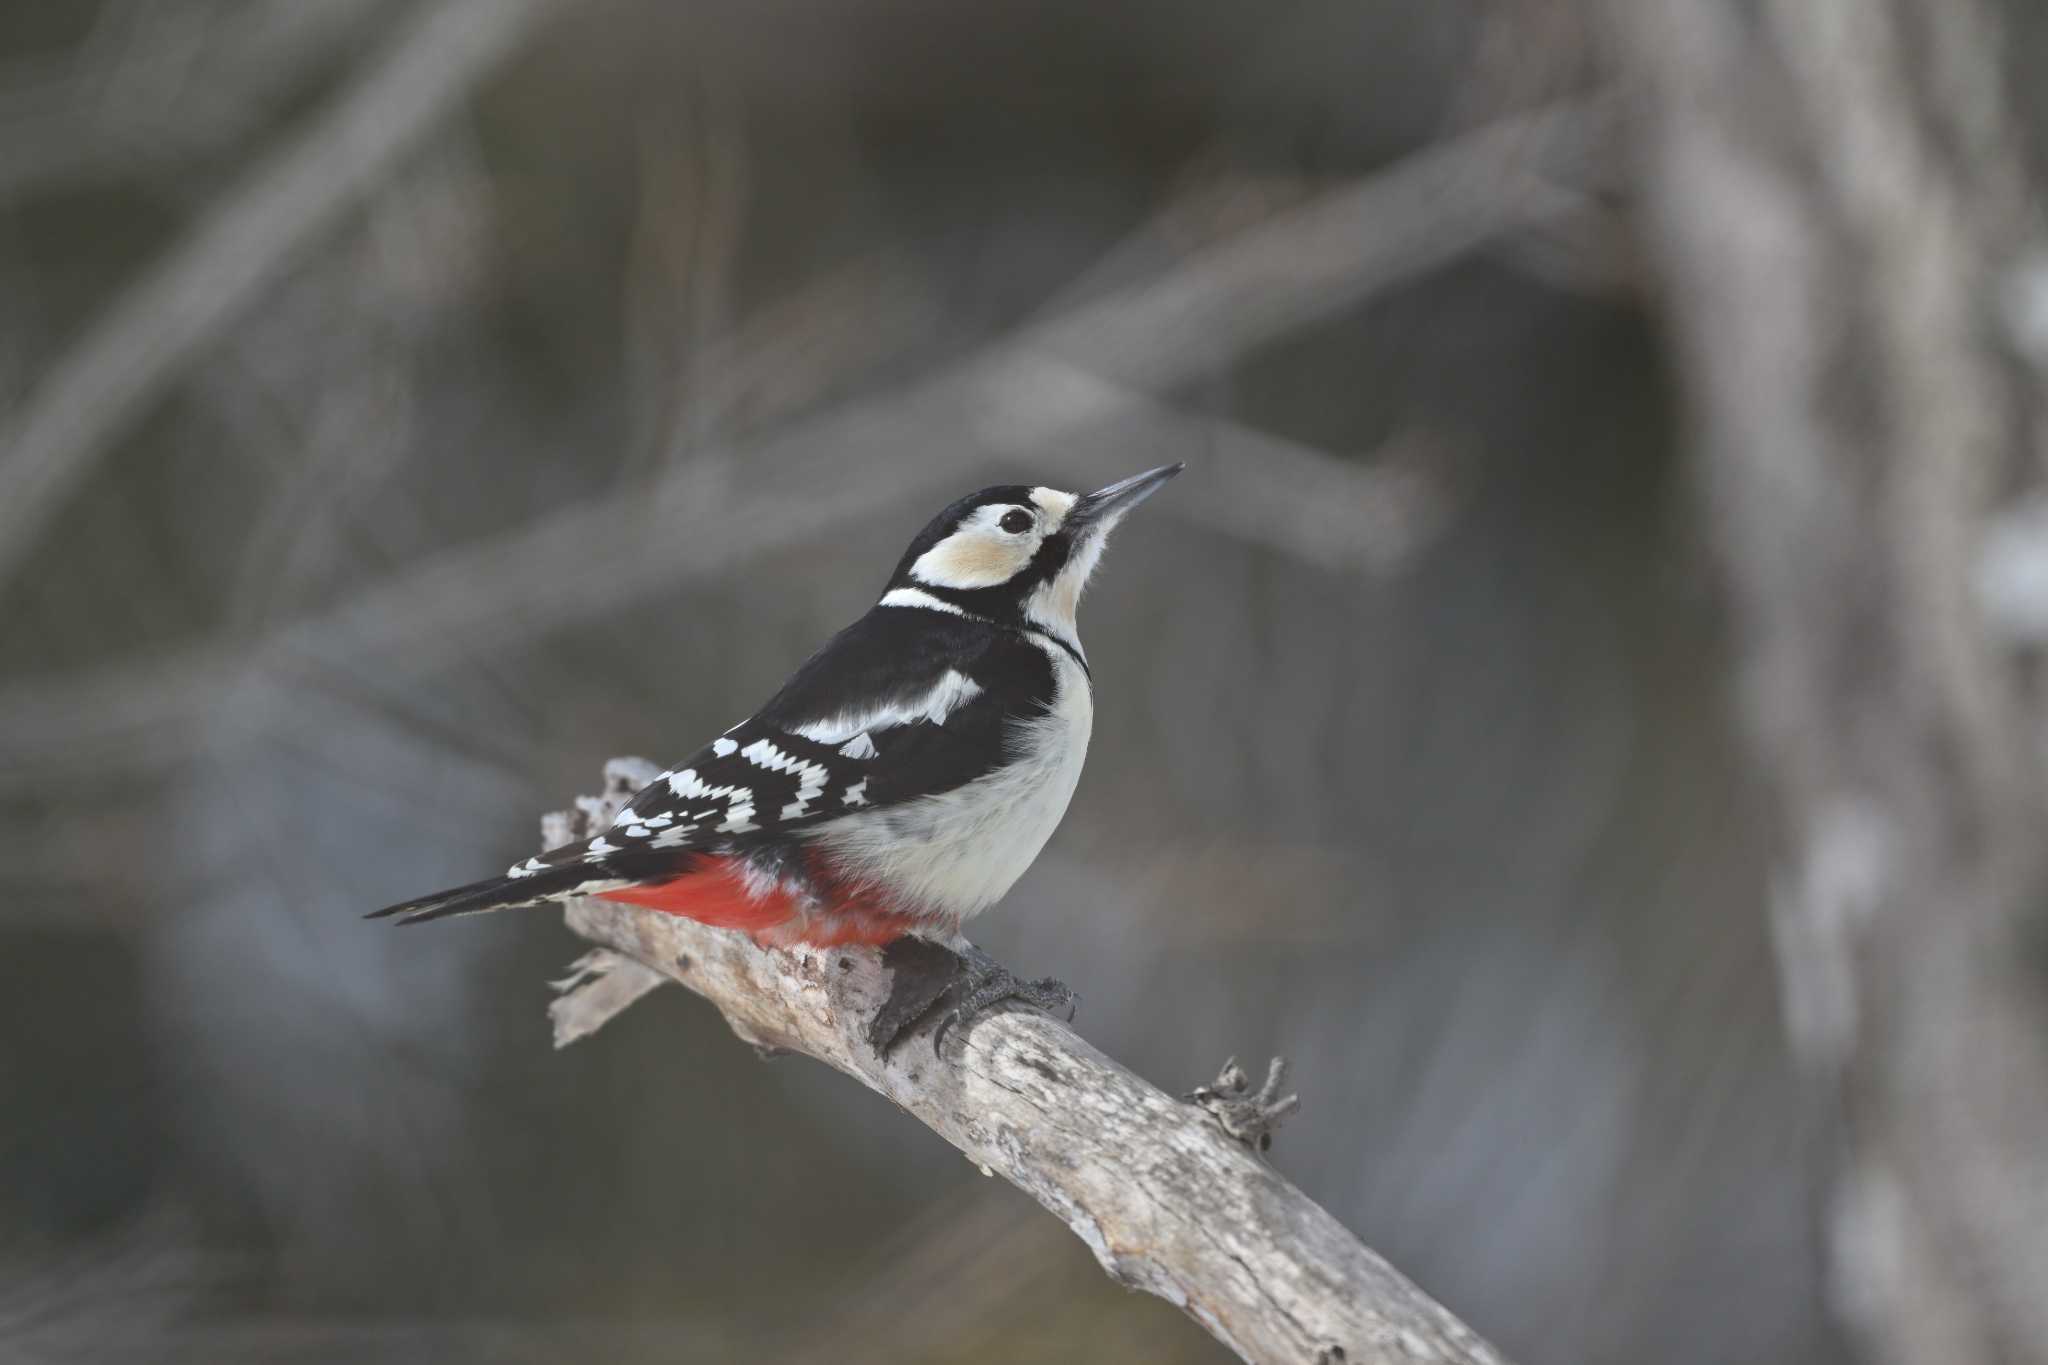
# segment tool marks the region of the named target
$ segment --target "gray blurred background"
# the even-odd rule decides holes
[[[952,496],[997,480],[1091,487],[1170,458],[1190,470],[1122,531],[1082,615],[1099,685],[1093,760],[1064,828],[979,938],[1006,962],[1074,984],[1088,1037],[1170,1091],[1281,1051],[1304,1098],[1272,1157],[1281,1171],[1523,1365],[1845,1361],[1843,1280],[1828,1251],[1841,1090],[1794,1058],[1770,913],[1774,809],[1740,743],[1738,668],[1665,319],[1671,258],[1641,214],[1658,159],[1610,9],[1560,0],[1161,5],[459,0],[12,0],[0,10],[0,1355],[12,1360],[1219,1360],[1224,1352],[1167,1305],[1115,1289],[1061,1226],[876,1097],[807,1061],[760,1062],[695,998],[661,991],[588,1043],[550,1051],[545,990],[581,945],[539,911],[395,932],[359,912],[504,866],[618,753],[673,759],[733,722],[874,595],[907,537]],[[1996,51],[2048,56],[2021,26]]]

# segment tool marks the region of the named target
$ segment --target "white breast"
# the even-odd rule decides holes
[[[1032,863],[1061,821],[1081,773],[1092,728],[1092,700],[1088,676],[1066,652],[1050,642],[1041,642],[1054,664],[1055,690],[1052,706],[1044,716],[1011,722],[1010,743],[1018,757],[992,775],[945,793],[821,825],[816,837],[846,872],[880,889],[911,913],[963,921],[996,903]]]

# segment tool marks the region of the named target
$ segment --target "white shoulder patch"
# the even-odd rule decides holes
[[[853,759],[873,757],[875,751],[869,732],[918,723],[943,724],[950,714],[983,692],[979,685],[960,671],[948,669],[931,689],[919,696],[843,712],[795,727],[794,733],[822,744],[849,746],[841,751]],[[852,752],[852,743],[858,737],[866,742],[867,753]]]

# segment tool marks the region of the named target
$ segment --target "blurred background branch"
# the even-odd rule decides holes
[[[0,109],[0,201],[135,174],[164,177],[253,132],[344,44],[356,38],[385,0],[336,0],[318,5],[280,5],[249,11],[216,4],[152,5],[143,0],[123,0],[103,6],[87,36],[72,53],[0,72],[7,93]]]
[[[2041,237],[2037,194],[2027,189],[2004,85],[2001,26],[1990,5],[1768,3],[1756,9],[1706,0],[1615,5],[1616,36],[1640,71],[1651,116],[1642,146],[1652,233],[1700,427],[1699,478],[1738,633],[1744,716],[1771,788],[1784,866],[1771,905],[1792,1038],[1804,1065],[1840,1099],[1846,1156],[1829,1197],[1835,1300],[1874,1360],[1922,1363],[2048,1359],[2048,1000],[2038,966],[2048,879],[2041,697],[1979,606],[1980,563],[2013,494],[2040,485],[2041,388],[1996,340],[2003,268]]]
[[[205,711],[245,699],[251,674],[349,669],[349,660],[375,658],[413,674],[583,618],[594,599],[620,609],[689,578],[719,573],[908,500],[936,501],[962,474],[963,455],[991,466],[1025,455],[1072,482],[1110,465],[1206,446],[1214,463],[1190,513],[1212,525],[1334,569],[1390,567],[1406,557],[1437,518],[1436,474],[1414,459],[1361,470],[1297,443],[1217,418],[1195,419],[1100,375],[1132,369],[1151,387],[1187,378],[1536,219],[1553,203],[1543,168],[1586,156],[1599,135],[1599,105],[1570,105],[1489,128],[1207,249],[1154,278],[1117,288],[917,384],[805,420],[740,449],[710,449],[651,482],[577,503],[493,540],[443,550],[311,618],[283,624],[253,644],[202,645],[170,660],[43,682],[0,695],[0,744],[9,777],[33,783],[38,754],[74,773],[98,751],[125,768],[189,755]],[[873,461],[892,458],[892,479],[874,480]],[[227,734],[264,721],[242,714]]]
[[[307,244],[424,134],[514,45],[545,7],[545,0],[434,0],[423,5],[380,60],[302,137],[264,160],[202,220],[187,240],[125,291],[39,382],[31,399],[0,431],[0,578],[12,574],[56,508],[78,487],[120,427],[140,414]]]

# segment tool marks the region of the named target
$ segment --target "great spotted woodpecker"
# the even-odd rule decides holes
[[[888,944],[902,966],[941,950],[953,964],[945,987],[898,992],[871,1025],[870,1040],[885,1048],[947,991],[957,1003],[937,1034],[1007,997],[1054,1008],[1074,998],[1058,981],[1020,982],[959,936],[964,922],[996,903],[1031,864],[1063,817],[1083,765],[1092,725],[1092,677],[1075,627],[1078,601],[1114,526],[1183,467],[1175,463],[1079,496],[1047,487],[995,486],[946,507],[910,544],[875,607],[825,645],[760,709],[637,793],[602,835],[515,864],[507,874],[377,910],[406,923],[596,895],[747,932],[764,945]]]

